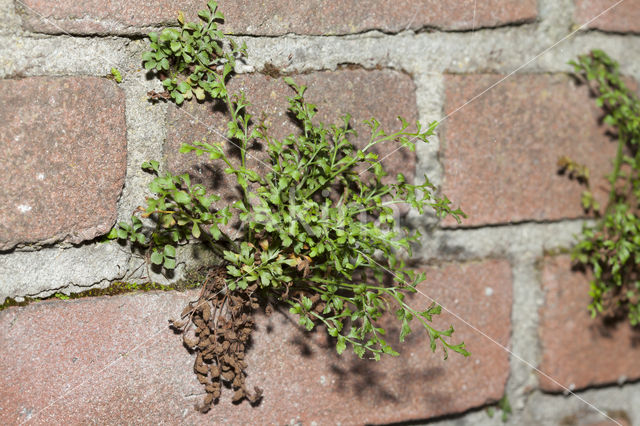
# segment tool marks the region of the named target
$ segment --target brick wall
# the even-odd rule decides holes
[[[309,86],[309,96],[328,122],[349,111],[357,120],[377,116],[388,129],[396,125],[395,116],[442,122],[430,145],[419,146],[415,154],[382,145],[386,166],[413,178],[427,173],[470,217],[461,224],[410,214],[407,221],[424,231],[423,243],[416,256],[416,267],[428,273],[422,291],[447,309],[437,323],[452,324],[473,355],[444,360],[428,351],[423,336],[416,335],[399,347],[402,356],[377,363],[337,355],[323,335],[303,333],[285,312],[258,318],[247,381],[265,389],[265,400],[257,407],[230,404],[227,397],[206,416],[192,410],[202,390],[191,370],[192,358],[165,324],[194,294],[176,292],[139,294],[41,302],[0,311],[0,423],[203,424],[347,424],[412,422],[443,425],[502,424],[498,417],[490,418],[483,409],[507,395],[513,408],[508,424],[640,424],[640,332],[621,323],[612,328],[588,316],[588,276],[572,270],[568,255],[551,255],[570,247],[586,219],[579,203],[580,186],[557,173],[556,158],[565,154],[590,167],[595,189],[603,185],[615,148],[585,87],[574,83],[567,61],[592,48],[601,48],[620,61],[626,77],[640,82],[640,0],[576,0],[456,0],[270,1],[220,0],[228,23],[223,27],[248,45],[249,59],[233,82],[246,89],[255,107],[268,111],[271,125],[287,133],[292,127],[283,111],[285,86],[268,71],[276,68]],[[204,136],[213,140],[222,120],[209,106],[191,102],[182,107],[147,101],[146,93],[161,86],[141,68],[140,55],[147,47],[146,32],[174,23],[178,9],[193,17],[204,0],[90,1],[0,0],[0,269],[0,300],[76,292],[120,281],[141,281],[147,273],[142,260],[117,244],[97,240],[143,201],[149,177],[138,168],[143,160],[158,160],[165,169],[190,172],[228,200],[236,195],[223,175],[197,158],[177,154],[180,144]],[[195,247],[180,249],[176,280],[194,260]],[[125,78],[120,85],[104,77],[115,66]],[[418,294],[410,301],[418,308],[431,302]],[[152,280],[164,282],[168,279],[150,271]]]

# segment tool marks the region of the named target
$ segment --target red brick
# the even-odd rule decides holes
[[[537,2],[533,0],[492,0],[475,3],[465,0],[452,0],[445,3],[439,0],[366,0],[357,2],[310,0],[302,2],[291,0],[260,2],[245,0],[223,1],[219,5],[228,23],[225,27],[225,31],[238,34],[279,35],[288,33],[307,34],[348,34],[377,29],[387,32],[434,27],[449,30],[463,30],[532,21],[537,17]],[[24,25],[30,30],[51,33],[139,33],[150,27],[176,23],[177,12],[182,9],[191,17],[207,3],[203,0],[182,0],[178,1],[158,0],[142,2],[133,2],[122,0],[103,2],[94,0],[81,2],[66,0],[52,2],[45,0],[25,0],[22,8]]]
[[[580,199],[584,186],[558,173],[557,159],[565,155],[590,168],[592,185],[599,200],[606,201],[606,182],[603,175],[610,173],[617,143],[606,133],[607,128],[599,123],[602,113],[590,96],[586,86],[578,86],[566,75],[514,75],[499,83],[501,75],[448,75],[445,80],[446,88],[445,114],[442,159],[444,170],[443,191],[470,216],[462,222],[464,226],[530,221],[544,221],[584,217]],[[455,227],[455,221],[447,219],[443,224]],[[481,93],[496,83],[495,87]],[[471,103],[464,104],[478,95]]]
[[[322,72],[296,76],[297,84],[309,86],[304,98],[318,107],[318,119],[327,123],[341,123],[340,116],[350,112],[353,116],[351,123],[360,135],[352,141],[361,148],[369,142],[370,129],[361,122],[372,117],[378,118],[384,129],[390,132],[400,129],[399,115],[414,123],[418,116],[415,97],[415,87],[410,77],[404,74],[388,71],[345,70],[333,72]],[[169,167],[174,173],[188,172],[200,182],[204,182],[210,189],[223,195],[224,205],[238,198],[234,178],[222,172],[226,167],[222,161],[211,161],[207,158],[178,153],[181,145],[206,138],[208,142],[224,141],[227,130],[228,115],[214,111],[211,103],[200,104],[192,100],[181,107],[170,105],[168,117],[168,131],[165,152]],[[295,93],[280,79],[276,79],[260,74],[234,76],[229,85],[231,91],[244,90],[252,106],[249,110],[258,121],[263,110],[268,116],[266,123],[270,128],[270,135],[281,140],[289,134],[300,132],[287,115],[288,97]],[[385,169],[394,177],[400,171],[412,182],[415,171],[415,154],[404,148],[394,152],[398,146],[392,142],[387,142],[374,147],[373,152],[378,152],[381,158],[393,152],[384,162]],[[270,168],[265,146],[256,146],[249,150],[247,166],[265,174]],[[229,153],[237,149],[229,142],[225,142]]]
[[[43,302],[22,308],[11,308],[0,312],[2,350],[0,368],[2,374],[0,424],[17,424],[33,415],[32,424],[86,423],[93,421],[110,424],[135,422],[148,423],[155,418],[174,423],[183,417],[174,401],[180,401],[185,409],[191,400],[184,397],[199,390],[193,381],[190,356],[183,348],[180,341],[167,326],[167,318],[178,313],[188,298],[186,294],[144,294],[131,296],[91,298],[64,302],[60,301]]]
[[[640,0],[625,0],[623,3],[616,0],[576,0],[574,18],[576,24],[581,25],[588,23],[586,28],[595,29],[606,31],[624,33],[640,33]],[[610,8],[609,12],[601,13]],[[603,14],[597,18],[596,18],[599,14]]]
[[[22,0],[16,3],[17,9],[22,16],[23,26],[31,31],[55,34],[63,33],[82,34],[134,34],[147,33],[151,27],[157,27],[169,25],[177,26],[177,14],[179,10],[197,10],[206,7],[206,0],[183,0],[179,1],[163,0],[156,0],[140,2],[123,0],[111,1],[96,0],[76,1]]]
[[[480,27],[493,27],[513,23],[531,21],[537,17],[537,6],[535,0],[493,0],[478,2],[474,11],[474,3],[466,0],[452,0],[445,2],[438,0],[372,0],[327,2],[322,0],[310,0],[302,2],[291,0],[283,0],[261,3],[245,0],[233,2],[221,2],[222,9],[233,33],[241,33],[272,35],[288,33],[307,34],[342,34],[357,33],[375,29],[387,32],[397,32],[409,29],[418,29],[426,27],[435,27],[448,30],[467,30]]]
[[[545,293],[545,302],[540,311],[540,335],[542,346],[542,360],[539,367],[542,371],[566,387],[572,386],[579,389],[595,385],[614,383],[623,377],[631,381],[640,378],[640,366],[637,361],[640,354],[640,347],[637,343],[640,335],[637,330],[632,330],[626,319],[612,326],[605,326],[600,318],[591,319],[587,307],[590,302],[589,291],[589,276],[572,270],[569,256],[545,257],[542,271],[543,289]],[[540,385],[545,391],[559,391],[563,389],[545,377],[540,376]]]
[[[191,294],[148,293],[135,295],[38,303],[24,308],[10,308],[0,313],[0,379],[0,423],[11,424],[26,420],[26,414],[31,413],[31,424],[89,423],[114,424],[130,423],[285,424],[295,419],[307,425],[313,422],[352,424],[398,422],[462,411],[497,399],[503,394],[508,372],[508,354],[447,314],[436,320],[438,328],[452,323],[456,329],[454,341],[464,340],[473,354],[469,359],[453,353],[447,361],[428,350],[426,336],[417,330],[399,349],[402,356],[379,361],[360,360],[350,355],[338,356],[321,333],[305,334],[295,324],[295,320],[278,312],[268,318],[259,315],[249,354],[248,385],[263,387],[265,394],[262,403],[254,409],[245,402],[237,406],[231,405],[229,392],[225,391],[220,403],[206,416],[193,412],[193,404],[202,398],[202,391],[192,371],[192,357],[181,344],[181,339],[167,328],[167,318],[178,315]],[[421,289],[506,346],[510,334],[511,278],[509,264],[504,261],[488,261],[480,263],[429,268],[429,283]],[[426,307],[430,302],[417,296],[410,302],[416,309]],[[493,295],[487,295],[486,287],[493,288]]]
[[[33,78],[0,81],[0,144],[3,154],[0,158],[0,204],[5,207],[0,211],[0,250],[9,249],[20,243],[49,242],[64,240],[74,243],[92,239],[108,231],[116,219],[116,204],[123,186],[126,169],[126,128],[123,91],[112,81],[91,77],[58,78],[42,77]]]

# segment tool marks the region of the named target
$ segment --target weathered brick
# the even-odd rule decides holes
[[[401,126],[397,116],[402,116],[410,122],[415,122],[418,116],[415,97],[415,87],[411,79],[404,74],[388,71],[345,70],[333,72],[324,72],[295,76],[296,83],[309,86],[304,98],[318,107],[318,119],[326,123],[342,123],[340,116],[350,112],[353,117],[351,121],[359,136],[352,141],[362,148],[369,142],[370,129],[361,122],[374,116],[379,119],[383,128],[389,132],[399,130]],[[210,142],[222,141],[227,145],[229,154],[237,150],[235,146],[223,139],[227,131],[228,114],[215,110],[211,103],[198,103],[194,101],[185,103],[182,107],[169,106],[167,139],[165,149],[169,169],[176,173],[188,172],[199,182],[205,183],[211,190],[223,196],[220,207],[239,197],[233,177],[222,172],[226,167],[222,161],[212,161],[204,156],[187,155],[179,153],[180,145],[205,138]],[[266,124],[270,127],[270,136],[280,140],[292,133],[301,133],[299,129],[287,115],[288,97],[295,93],[280,79],[275,79],[261,74],[237,75],[229,83],[230,91],[244,90],[249,101],[252,105],[249,110],[258,122],[261,111],[267,114]],[[384,160],[385,169],[395,178],[395,174],[402,172],[411,182],[415,172],[415,154],[406,149],[400,149]],[[254,145],[248,152],[247,166],[265,174],[270,168],[265,146]],[[382,158],[396,150],[397,145],[392,142],[385,142],[373,148]]]
[[[640,333],[630,327],[626,318],[617,323],[606,325],[600,318],[592,319],[587,308],[590,302],[589,291],[589,276],[572,270],[569,256],[545,257],[543,264],[542,276],[545,301],[540,310],[540,335],[542,347],[542,359],[539,369],[566,387],[581,389],[589,386],[616,383],[619,379],[632,380],[640,378],[640,366],[637,362],[640,352],[638,344]],[[559,391],[563,389],[545,377],[540,376],[540,385],[545,391]]]
[[[4,154],[0,157],[0,204],[5,207],[0,210],[0,250],[10,249],[18,244],[39,242],[46,243],[63,240],[75,243],[91,239],[108,231],[116,219],[116,204],[123,185],[126,169],[126,126],[124,110],[124,93],[112,81],[91,77],[57,78],[34,77],[32,78],[0,81],[0,146]]]
[[[426,27],[434,27],[449,30],[466,30],[482,27],[491,27],[534,20],[537,15],[537,5],[535,0],[492,0],[474,3],[466,0],[455,0],[444,2],[436,0],[367,0],[354,2],[342,1],[328,3],[322,0],[314,0],[301,2],[293,0],[282,0],[264,3],[243,0],[232,3],[221,2],[223,12],[233,32],[240,33],[272,35],[288,33],[309,34],[343,34],[356,33],[376,29],[388,32],[397,32],[409,29],[418,29]]]
[[[252,345],[248,353],[248,385],[263,387],[266,396],[255,409],[248,404],[232,405],[226,388],[220,403],[204,416],[193,411],[193,404],[202,400],[202,391],[192,371],[193,357],[182,347],[181,338],[167,328],[167,318],[178,315],[186,301],[196,293],[147,293],[134,295],[38,303],[22,308],[11,308],[0,312],[0,402],[0,422],[12,425],[30,418],[32,424],[88,423],[117,424],[127,423],[288,424],[292,419],[307,424],[355,424],[397,422],[458,412],[498,399],[503,393],[508,373],[508,354],[448,314],[436,319],[437,327],[455,326],[454,341],[464,340],[473,354],[469,359],[452,353],[446,362],[439,353],[431,355],[426,334],[417,330],[399,348],[401,357],[384,359],[378,363],[345,354],[339,357],[322,333],[305,333],[298,328],[294,319],[278,311],[270,317],[258,316]],[[506,346],[510,334],[511,276],[507,261],[492,260],[479,263],[426,268],[430,278],[422,290]],[[429,301],[417,295],[409,302],[418,309],[428,306]],[[390,330],[392,339],[398,332]]]
[[[584,189],[578,182],[558,173],[557,160],[563,155],[589,167],[591,174],[591,186],[600,201],[606,201],[606,184],[604,175],[610,172],[617,144],[606,132],[608,127],[598,124],[603,114],[590,96],[586,86],[578,86],[566,75],[514,75],[499,83],[501,75],[447,75],[446,80],[445,120],[442,155],[444,174],[443,191],[470,216],[461,225],[466,226],[528,221],[542,221],[584,217],[584,212],[581,206],[581,194]],[[455,227],[455,221],[448,219],[443,224]],[[481,93],[498,82],[498,84],[485,93]],[[463,104],[478,95],[470,104]]]
[[[387,32],[433,27],[449,30],[465,30],[531,21],[537,17],[537,2],[533,0],[492,0],[475,3],[467,0],[452,0],[445,3],[439,0],[367,0],[355,2],[327,2],[320,0],[309,0],[302,2],[291,0],[260,2],[246,0],[224,1],[219,2],[226,19],[225,31],[238,34],[279,35],[288,33],[307,34],[348,34],[377,29]],[[205,8],[205,0],[182,0],[178,1],[158,0],[139,2],[120,0],[107,2],[95,1],[76,2],[68,0],[53,2],[45,0],[24,0],[18,4],[23,14],[23,21],[26,28],[37,32],[58,33],[141,33],[154,26],[176,23],[177,11],[182,10],[193,19],[197,10]]]
[[[22,16],[23,27],[31,31],[55,34],[65,33],[78,34],[140,34],[147,33],[151,28],[169,25],[177,25],[177,14],[179,10],[196,11],[205,7],[207,1],[199,0],[182,0],[178,1],[164,0],[154,0],[141,2],[124,0],[108,1],[97,0],[77,1],[22,0],[16,3],[16,9]]]
[[[2,342],[0,370],[2,374],[0,396],[0,424],[14,424],[31,419],[32,424],[78,424],[96,421],[103,424],[148,423],[155,418],[174,423],[182,418],[182,410],[190,406],[194,399],[187,396],[199,392],[197,384],[193,382],[190,356],[181,345],[181,341],[167,326],[167,318],[180,314],[180,306],[187,303],[188,294],[153,294],[149,293],[131,296],[91,298],[64,302],[60,301],[44,302],[22,308],[11,308],[0,312],[0,338]]]
[[[606,31],[624,33],[640,33],[640,0],[625,0],[623,3],[615,0],[576,0],[574,15],[575,24],[581,25],[588,23],[585,28],[596,29]],[[605,14],[601,13],[610,8]]]

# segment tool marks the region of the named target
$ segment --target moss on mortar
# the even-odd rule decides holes
[[[13,298],[8,297],[0,306],[0,311],[12,306],[25,306],[32,303],[37,302],[56,299],[61,300],[77,299],[81,298],[103,296],[111,296],[137,292],[156,291],[183,291],[201,286],[204,276],[200,271],[195,271],[190,273],[183,279],[175,283],[167,285],[151,282],[145,283],[115,282],[105,288],[93,288],[77,293],[72,293],[67,295],[59,292],[47,297],[41,298],[24,297],[22,301],[17,301]]]

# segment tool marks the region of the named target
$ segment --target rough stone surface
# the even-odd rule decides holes
[[[542,347],[542,358],[540,369],[559,383],[571,389],[579,389],[594,385],[600,385],[633,380],[640,378],[640,366],[636,361],[640,355],[640,333],[630,327],[626,318],[612,325],[606,325],[599,319],[591,319],[587,307],[590,301],[589,292],[589,277],[581,273],[572,271],[569,256],[545,257],[542,271],[543,289],[545,293],[545,302],[540,311],[540,335]],[[563,389],[546,377],[540,376],[540,385],[544,390],[559,391]]]
[[[628,419],[624,417],[612,417],[612,419],[604,420],[593,422],[588,421],[580,423],[580,425],[589,426],[612,426],[616,425],[627,426],[631,426],[631,425]]]
[[[446,90],[443,154],[444,180],[443,191],[468,214],[469,218],[463,221],[463,226],[468,226],[527,221],[548,221],[585,216],[580,199],[584,188],[577,181],[560,174],[557,162],[561,156],[566,156],[590,168],[592,188],[600,201],[606,201],[606,182],[603,176],[610,172],[616,149],[616,141],[606,134],[607,128],[599,123],[602,113],[588,93],[587,86],[578,86],[566,75],[514,75],[500,82],[502,76],[490,75],[447,75]],[[455,226],[455,220],[444,220],[445,225]]]
[[[140,67],[140,57],[142,53],[148,46],[147,40],[135,40],[128,44],[130,62],[119,69],[124,77],[119,85],[124,91],[126,98],[127,142],[127,177],[119,203],[118,220],[129,221],[133,211],[144,202],[145,198],[152,195],[148,188],[155,175],[143,170],[140,166],[146,161],[157,161],[162,163],[163,145],[166,138],[166,123],[167,107],[166,103],[153,103],[149,101],[147,94],[150,90],[162,91],[162,83],[156,78],[149,79],[146,69]]]
[[[23,252],[17,251],[0,256],[0,303],[3,303],[6,297],[21,297],[28,296],[45,297],[57,292],[67,293],[82,291],[91,286],[98,286],[107,284],[112,281],[124,278],[129,270],[128,263],[132,253],[116,242],[68,248],[45,248],[35,252]]]
[[[605,423],[612,419],[620,423],[620,426],[629,426],[638,424],[640,417],[640,383],[590,389],[571,395],[550,394],[538,391],[530,392],[526,395],[527,404],[520,409],[518,403],[513,394],[507,393],[513,410],[505,424],[516,426],[524,425],[567,426],[592,426],[601,422],[612,426],[617,423]],[[431,422],[418,423],[433,426],[495,426],[501,423],[499,410],[491,419],[485,410],[473,410],[462,416],[454,416]]]
[[[537,17],[536,0],[492,0],[475,3],[464,0],[456,0],[445,3],[438,0],[401,1],[385,0],[370,0],[355,2],[325,2],[321,0],[298,2],[291,0],[281,0],[261,3],[247,0],[232,1],[220,1],[220,8],[229,24],[225,26],[225,31],[238,34],[277,35],[290,33],[303,34],[351,34],[376,29],[386,32],[396,32],[427,27],[434,27],[449,30],[466,30],[532,21]],[[105,3],[97,0],[78,2],[66,0],[55,2],[43,0],[24,0],[19,8],[26,28],[33,31],[51,33],[69,32],[82,34],[103,33],[140,33],[143,29],[164,24],[176,24],[177,11],[184,10],[191,17],[206,4],[201,0],[183,0],[179,1],[155,0],[142,3],[119,0]]]
[[[2,25],[0,25],[0,35],[20,31],[21,23],[20,19],[16,16],[15,11],[15,5],[13,0],[0,0],[0,17],[2,20]]]
[[[126,40],[114,38],[71,37],[66,36],[44,37],[22,37],[14,35],[0,36],[0,78],[20,78],[30,76],[59,76],[82,75],[104,76],[110,72],[111,67],[115,67],[121,71],[124,79],[129,78],[122,65],[126,56]],[[136,66],[140,67],[139,55],[135,60]]]
[[[567,64],[568,60],[595,48],[601,48],[620,61],[622,73],[638,78],[640,74],[640,64],[633,59],[640,53],[640,47],[634,37],[598,32],[582,32],[561,41],[568,34],[569,20],[565,26],[555,26],[546,33],[541,25],[513,26],[488,30],[469,32],[405,32],[394,35],[386,35],[375,32],[346,36],[300,37],[291,35],[280,37],[238,37],[239,41],[246,42],[249,54],[247,62],[256,69],[261,69],[264,63],[270,62],[290,73],[303,73],[319,70],[333,69],[344,63],[359,64],[368,68],[382,67],[400,69],[414,75],[446,72],[451,73],[501,73],[506,74],[522,69],[532,73],[557,72],[572,72],[572,67]]]
[[[6,361],[0,364],[0,419],[3,424],[11,424],[29,419],[34,424],[98,422],[112,424],[116,423],[249,424],[255,423],[284,424],[289,422],[358,424],[393,422],[424,418],[464,410],[501,397],[508,373],[508,356],[504,351],[446,313],[435,321],[438,327],[455,326],[454,342],[464,340],[473,354],[469,359],[452,353],[448,361],[428,350],[426,336],[417,329],[399,349],[403,355],[376,363],[346,355],[339,357],[322,333],[304,334],[289,316],[277,312],[270,317],[259,316],[252,347],[248,353],[248,384],[264,387],[266,397],[258,407],[252,408],[246,402],[237,406],[231,405],[229,392],[224,392],[220,403],[206,416],[193,412],[193,404],[202,398],[202,391],[192,371],[192,357],[181,344],[181,339],[167,328],[167,318],[178,315],[185,303],[194,293],[147,293],[133,295],[37,303],[24,308],[10,308],[0,313],[0,357]],[[508,345],[510,331],[511,287],[510,270],[507,262],[497,260],[478,263],[428,268],[428,283],[420,289],[504,345]],[[418,310],[430,303],[419,295],[410,301]],[[351,407],[344,411],[345,401]]]
[[[577,392],[573,395],[559,395],[536,391],[529,396],[527,405],[521,417],[513,420],[510,424],[517,425],[562,425],[591,426],[595,424],[602,424],[613,425],[612,420],[619,422],[623,426],[637,425],[640,420],[640,383],[620,385],[601,388],[595,388]]]
[[[528,263],[531,257],[539,258],[546,251],[555,251],[559,249],[566,249],[576,243],[576,236],[587,222],[575,220],[546,224],[530,223],[507,226],[507,225],[469,229],[461,229],[427,230],[423,235],[420,241],[420,250],[416,253],[424,259],[459,260],[466,260],[490,257],[506,257],[517,263]]]
[[[342,123],[341,116],[349,112],[353,117],[351,121],[359,136],[353,140],[356,145],[363,147],[369,141],[370,129],[361,122],[374,116],[381,122],[382,128],[390,132],[400,129],[399,115],[414,123],[418,116],[415,97],[415,86],[407,75],[390,71],[342,70],[334,72],[325,72],[296,76],[296,83],[309,87],[304,97],[307,101],[316,105],[318,109],[317,119],[326,123]],[[211,161],[205,156],[198,157],[179,153],[181,143],[190,143],[205,137],[208,142],[225,142],[229,155],[238,155],[238,148],[226,139],[228,117],[224,112],[216,111],[211,103],[186,102],[182,107],[169,106],[167,138],[165,149],[169,169],[175,172],[189,172],[197,181],[205,184],[213,191],[222,195],[221,205],[226,205],[232,200],[238,199],[239,193],[235,186],[235,179],[222,171],[227,167],[222,161]],[[288,104],[287,98],[295,93],[280,79],[274,79],[261,73],[235,76],[229,84],[230,91],[244,90],[252,106],[248,111],[254,115],[256,121],[260,119],[259,112],[263,111],[268,115],[265,123],[270,129],[270,136],[280,140],[292,133],[300,133],[300,129],[293,123],[286,111]],[[395,179],[396,173],[403,172],[409,181],[413,180],[415,167],[415,154],[406,149],[396,150],[398,146],[389,141],[373,147],[372,151],[378,153],[380,159],[388,155],[384,160],[384,166]],[[267,160],[266,147],[256,144],[248,149],[247,166],[264,174],[270,170]]]
[[[3,191],[0,195],[0,204],[5,207],[0,212],[0,250],[10,249],[18,244],[33,243],[48,243],[60,240],[76,243],[91,239],[108,231],[114,223],[116,215],[116,204],[124,182],[126,166],[126,128],[124,112],[124,95],[114,82],[91,77],[81,78],[32,78],[0,81],[0,121],[2,128],[0,143],[4,154],[0,158],[0,181]]]
[[[622,2],[615,0],[576,0],[574,16],[576,24],[581,25],[588,23],[586,28],[603,30],[612,32],[629,33],[640,33],[640,0],[626,0]],[[608,9],[607,13],[601,13]]]

